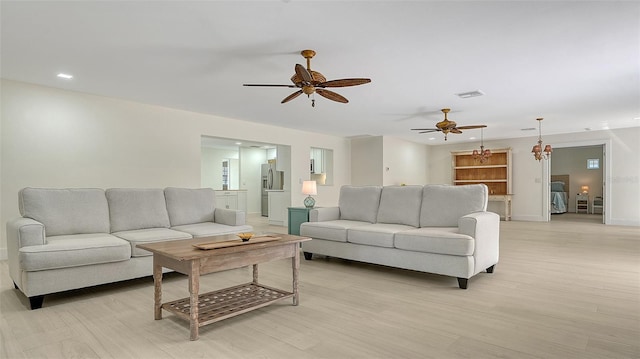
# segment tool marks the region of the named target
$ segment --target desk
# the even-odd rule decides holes
[[[489,195],[489,199],[487,200],[494,202],[504,202],[504,213],[505,215],[504,220],[506,221],[510,221],[512,216],[512,194],[506,194],[504,195]]]

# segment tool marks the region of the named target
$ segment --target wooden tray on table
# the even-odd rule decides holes
[[[261,236],[252,237],[249,241],[244,241],[240,239],[225,241],[211,242],[195,244],[193,246],[199,249],[206,250],[224,248],[244,245],[248,245],[258,243],[267,242],[277,240],[282,238],[280,237],[269,235],[265,235]]]

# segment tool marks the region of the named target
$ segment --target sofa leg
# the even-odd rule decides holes
[[[36,309],[40,309],[42,307],[44,298],[44,295],[40,295],[36,296],[30,297],[29,296],[30,306],[32,310]]]
[[[462,278],[458,277],[457,280],[458,280],[459,288],[462,289],[467,289],[468,281],[468,279],[466,278]]]
[[[494,271],[494,269],[495,265],[493,265],[489,267],[486,269],[487,274],[488,273],[493,273]]]
[[[303,252],[304,256],[305,259],[308,260],[312,260],[313,253],[307,252]]]

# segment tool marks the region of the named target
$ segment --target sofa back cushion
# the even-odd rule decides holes
[[[104,189],[57,189],[35,188],[25,188],[19,191],[19,209],[22,216],[33,219],[44,224],[46,236],[94,233],[109,233],[109,211]]]
[[[488,200],[488,189],[486,185],[482,184],[475,184],[473,185],[454,186],[452,185],[426,185],[423,189],[423,197],[420,215],[420,227],[458,227],[458,218],[471,213],[481,211],[486,211]]]
[[[215,194],[212,188],[189,189],[169,187],[164,190],[166,201],[167,209],[170,221],[172,227],[175,226],[199,223],[204,222],[213,222],[214,218],[215,198]]]
[[[373,223],[376,221],[382,187],[378,186],[354,186],[346,185],[341,187],[339,201],[340,215],[340,219],[345,220],[350,220],[363,221]]]
[[[377,216],[377,223],[401,224],[419,227],[420,223],[420,213],[422,198],[423,186],[413,185],[411,186],[386,186],[382,188],[379,210]]]
[[[141,189],[119,188],[106,189],[106,196],[108,201],[111,226],[111,232],[116,232],[139,229],[152,228],[168,228],[170,224],[165,201],[164,193],[162,189]]]

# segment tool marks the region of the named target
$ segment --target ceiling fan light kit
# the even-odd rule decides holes
[[[435,128],[412,129],[410,130],[420,131],[419,134],[434,132],[438,131],[444,133],[446,142],[447,136],[449,133],[461,134],[462,130],[480,128],[486,127],[486,125],[480,125],[460,126],[458,127],[456,121],[448,120],[447,115],[450,111],[450,108],[441,109],[445,116],[444,120],[437,123]]]
[[[539,136],[537,144],[533,146],[532,151],[533,154],[535,159],[539,161],[543,159],[549,159],[551,155],[552,151],[552,147],[548,144],[544,146],[544,150],[542,150],[542,146],[543,142],[541,138],[541,122],[544,118],[537,118],[536,120],[538,121],[539,125]]]
[[[317,93],[317,94],[335,102],[344,103],[350,102],[345,97],[335,92],[326,89],[326,87],[344,87],[362,85],[372,81],[367,78],[354,78],[333,80],[327,81],[325,76],[319,72],[311,70],[310,64],[311,60],[317,53],[313,50],[304,50],[300,53],[306,60],[306,68],[300,64],[296,64],[294,69],[295,73],[290,79],[293,85],[246,84],[242,86],[263,87],[280,87],[299,88],[299,90],[284,98],[281,103],[286,103],[294,99],[303,93],[310,97]],[[311,104],[313,108],[315,105],[315,97],[311,97]]]

